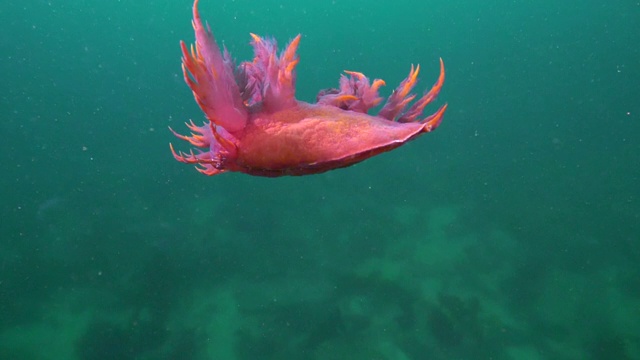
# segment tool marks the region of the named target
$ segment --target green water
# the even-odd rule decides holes
[[[441,127],[405,146],[346,169],[313,176],[269,179],[232,173],[209,178],[172,159],[167,143],[178,143],[166,126],[184,131],[183,121],[204,119],[181,77],[179,40],[193,41],[189,1],[37,1],[5,2],[0,9],[0,102],[2,139],[0,157],[0,359],[357,359],[640,359],[640,49],[640,1],[627,1],[392,1],[201,1],[200,10],[218,38],[240,61],[251,57],[249,32],[277,37],[282,44],[301,32],[298,97],[311,102],[319,89],[336,86],[341,70],[355,70],[386,81],[385,96],[407,75],[411,64],[422,64],[420,88],[429,87],[438,75],[438,57],[445,60],[447,79],[437,104],[450,104]]]

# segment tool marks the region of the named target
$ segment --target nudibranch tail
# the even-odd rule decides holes
[[[433,114],[424,119],[419,121],[423,124],[423,132],[429,132],[435,130],[439,126],[441,122],[448,105],[444,104]]]
[[[418,100],[413,104],[411,108],[404,113],[397,121],[402,122],[411,122],[415,121],[422,113],[425,107],[436,98],[440,91],[444,83],[445,78],[445,74],[444,65],[442,59],[440,59],[440,74],[438,79],[431,89],[427,92]]]
[[[248,112],[242,98],[234,73],[234,65],[227,52],[223,56],[209,27],[204,27],[200,18],[198,10],[198,0],[195,0],[193,7],[193,26],[196,37],[195,47],[188,49],[184,42],[181,42],[184,79],[191,89],[197,102],[209,120],[230,132],[234,132],[243,129],[246,125],[248,118]]]
[[[440,73],[438,79],[431,89],[420,98],[407,110],[405,110],[409,103],[415,99],[416,95],[411,93],[411,91],[417,82],[420,68],[419,65],[414,68],[413,64],[409,74],[394,91],[378,114],[379,116],[389,120],[404,123],[418,121],[425,124],[424,131],[432,131],[439,125],[446,110],[447,106],[446,104],[442,106],[433,114],[423,119],[419,119],[427,105],[436,99],[444,83],[445,77],[445,70],[443,60],[440,58]]]
[[[405,110],[416,97],[411,91],[417,82],[420,66],[412,66],[409,74],[391,94],[383,107],[379,112],[378,116],[391,121],[403,123],[412,122],[424,123],[423,130],[427,132],[435,129],[440,123],[446,109],[446,104],[441,107],[433,114],[423,119],[419,119],[427,105],[436,99],[444,83],[445,77],[444,61],[440,58],[440,75],[433,87],[414,103],[409,109]],[[372,84],[366,76],[359,72],[345,71],[348,76],[341,75],[339,89],[327,89],[320,91],[317,97],[317,104],[330,105],[345,110],[366,113],[369,109],[378,105],[383,100],[378,94],[378,89],[386,83],[380,79],[375,79]]]

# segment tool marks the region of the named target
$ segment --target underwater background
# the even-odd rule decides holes
[[[0,100],[2,136],[0,158],[0,359],[352,359],[640,359],[640,1],[365,1],[201,0],[200,13],[237,60],[250,59],[249,32],[277,37],[281,45],[301,32],[297,98],[312,102],[320,89],[336,86],[342,70],[355,70],[386,81],[385,96],[408,74],[411,64],[422,64],[420,91],[436,81],[439,57],[443,57],[448,75],[437,104],[450,104],[441,127],[401,148],[345,169],[304,177],[263,178],[233,173],[208,178],[172,158],[168,142],[179,143],[166,127],[184,132],[183,121],[204,119],[181,75],[179,40],[193,41],[190,1],[5,0],[0,10]]]

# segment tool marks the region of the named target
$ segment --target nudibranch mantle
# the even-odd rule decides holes
[[[199,127],[192,122],[186,124],[191,131],[190,137],[171,131],[178,137],[203,150],[177,152],[170,146],[175,159],[183,163],[196,164],[199,171],[207,175],[214,175],[230,171],[270,177],[314,174],[352,165],[383,152],[391,150],[424,133],[434,130],[440,123],[447,107],[443,105],[432,115],[422,118],[423,109],[436,98],[444,82],[444,65],[440,58],[440,75],[433,87],[409,106],[416,97],[411,91],[417,81],[419,66],[411,68],[409,75],[393,92],[376,116],[367,114],[368,110],[380,104],[383,99],[378,94],[378,89],[386,83],[378,78],[371,82],[361,73],[350,71],[341,76],[339,89],[320,90],[315,104],[295,100],[296,66],[299,60],[296,52],[300,39],[298,34],[278,56],[276,41],[251,34],[255,56],[252,62],[244,62],[236,67],[227,50],[221,52],[209,27],[204,28],[198,12],[198,0],[193,6],[193,23],[196,39],[195,46],[189,48],[181,41],[184,79],[191,89],[197,102],[209,121]]]

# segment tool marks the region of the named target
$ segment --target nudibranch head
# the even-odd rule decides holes
[[[208,121],[199,127],[191,121],[187,126],[191,132],[190,136],[181,135],[172,130],[177,137],[200,149],[186,153],[170,149],[177,161],[198,165],[197,169],[204,174],[213,175],[228,171],[242,172],[260,176],[307,175],[348,166],[399,146],[423,133],[433,131],[440,123],[448,105],[443,105],[432,115],[422,117],[424,108],[436,99],[444,83],[445,75],[443,62],[440,58],[440,74],[434,85],[418,99],[411,92],[417,81],[420,67],[412,65],[409,74],[391,94],[377,115],[369,115],[367,111],[383,102],[377,90],[386,83],[378,78],[372,82],[362,73],[347,70],[340,78],[339,88],[322,90],[313,105],[295,99],[296,66],[299,60],[297,53],[301,35],[296,36],[279,54],[275,40],[251,34],[255,58],[236,66],[226,49],[221,52],[209,27],[202,24],[195,0],[193,8],[193,26],[196,38],[195,46],[188,47],[181,41],[184,78]]]

